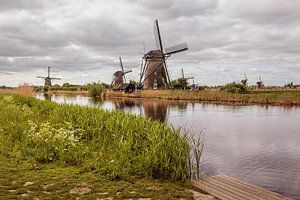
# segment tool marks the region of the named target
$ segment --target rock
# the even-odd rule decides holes
[[[79,195],[85,194],[91,192],[91,188],[87,187],[81,187],[83,188],[76,187],[71,190],[70,191],[71,194],[81,194]]]
[[[31,185],[35,184],[33,183],[35,182],[27,182],[22,186],[26,186],[24,187]]]
[[[214,200],[216,199],[212,196],[208,194],[204,194],[193,190],[189,190],[189,193],[190,191],[193,195],[194,200]]]
[[[109,193],[107,192],[103,192],[101,193],[97,193],[97,195],[107,195]]]

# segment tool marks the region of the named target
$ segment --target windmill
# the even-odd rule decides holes
[[[248,78],[247,80],[246,73],[244,73],[244,78],[246,79],[241,80],[241,84],[245,86],[247,86]]]
[[[261,78],[261,76],[259,76],[259,80],[256,84],[258,89],[259,88],[263,88],[264,86],[263,82]]]
[[[182,75],[182,79],[186,80],[193,79],[195,78],[193,77],[185,77],[183,68],[181,68]]]
[[[173,54],[184,51],[189,50],[186,43],[179,44],[169,48],[164,49],[163,46],[158,23],[158,20],[154,20],[154,32],[157,50],[152,50],[145,54],[141,66],[140,81],[140,85],[143,85],[143,89],[165,89],[171,87],[171,83],[168,71],[166,64],[166,59],[170,57]]]
[[[44,79],[45,83],[44,82],[45,87],[53,85],[52,84],[52,80],[61,80],[61,78],[56,78],[50,77],[50,66],[48,66],[48,73],[47,77],[37,76],[37,78],[39,78]]]
[[[125,71],[124,68],[123,63],[121,57],[119,57],[120,63],[121,71],[117,71],[112,75],[114,76],[113,80],[111,84],[111,88],[113,88],[117,89],[125,83],[126,83],[126,79],[125,74],[132,72],[132,70]]]

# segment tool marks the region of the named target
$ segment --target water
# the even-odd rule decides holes
[[[201,131],[205,133],[205,147],[202,159],[202,175],[225,174],[258,185],[271,190],[296,199],[300,199],[300,107],[288,107],[266,106],[250,105],[252,106],[236,106],[194,103],[156,100],[126,99],[108,99],[96,101],[89,97],[75,96],[57,96],[53,95],[46,97],[56,102],[63,103],[72,103],[81,105],[96,106],[110,110],[118,110],[141,115],[161,121],[169,123],[176,127],[180,126],[199,134]],[[45,99],[45,96],[39,94],[36,98]]]

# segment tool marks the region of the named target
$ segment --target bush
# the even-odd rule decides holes
[[[240,94],[244,94],[248,93],[247,87],[241,84],[239,84],[234,82],[232,83],[226,84],[226,85],[221,87],[221,90],[229,93]]]
[[[89,94],[91,97],[97,97],[101,96],[105,89],[105,87],[101,84],[93,83],[95,84],[91,84],[88,86]]]

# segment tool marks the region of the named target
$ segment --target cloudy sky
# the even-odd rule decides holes
[[[111,82],[113,72],[119,69],[119,55],[123,58],[125,68],[134,70],[127,79],[138,80],[144,42],[146,51],[152,50],[155,45],[153,30],[153,20],[159,20],[164,47],[172,46],[186,41],[189,47],[188,51],[176,54],[169,58],[167,63],[172,79],[178,78],[180,74],[180,68],[184,68],[186,74],[196,77],[195,82],[204,85],[216,85],[239,80],[243,78],[243,72],[247,74],[250,84],[254,84],[261,75],[266,85],[274,84],[279,85],[292,81],[300,85],[300,0],[157,0],[54,0],[50,1],[32,0],[0,0],[0,85],[15,86],[24,82],[37,85],[42,85],[43,81],[35,77],[39,75],[46,75],[47,66],[52,65],[53,76],[64,79],[55,83],[64,83]]]

